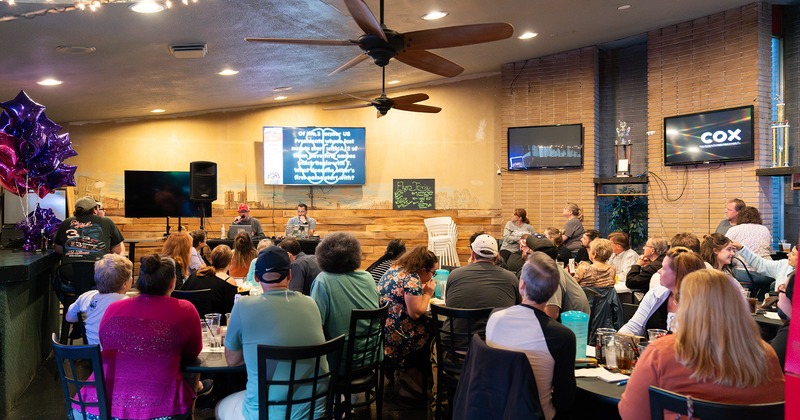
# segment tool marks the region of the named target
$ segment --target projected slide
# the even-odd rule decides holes
[[[263,127],[264,159],[264,176],[266,185],[365,185],[365,128],[317,127]]]

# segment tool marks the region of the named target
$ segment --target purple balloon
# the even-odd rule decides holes
[[[24,91],[20,91],[18,95],[13,100],[0,103],[0,108],[3,108],[9,116],[12,127],[22,123],[24,121],[36,122],[40,115],[45,110],[44,106],[33,101]]]

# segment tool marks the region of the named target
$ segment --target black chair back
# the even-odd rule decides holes
[[[71,343],[71,339],[83,336],[85,345],[85,331],[81,322],[73,324],[66,321],[65,317],[69,306],[73,304],[81,294],[96,288],[96,284],[94,278],[94,262],[88,261],[81,261],[59,265],[52,280],[52,286],[57,297],[64,307],[60,332],[61,344]]]
[[[333,375],[337,370],[344,342],[344,334],[319,345],[293,347],[257,345],[259,420],[269,419],[269,408],[275,406],[285,406],[285,420],[292,419],[292,407],[308,403],[308,416],[310,420],[316,418],[316,408],[318,401],[322,401],[324,408],[323,418],[331,418],[333,413]],[[286,397],[279,400],[272,400],[269,396],[272,386],[286,391]],[[329,366],[328,370],[322,369],[322,363],[326,358]],[[277,371],[281,376],[288,373],[288,378],[275,378]]]
[[[623,319],[624,323],[627,323],[635,314],[639,307],[639,305],[637,304],[626,303],[622,303]]]
[[[348,415],[352,407],[368,406],[376,402],[378,420],[382,417],[382,402],[384,370],[382,365],[383,355],[384,326],[388,311],[388,303],[379,309],[352,309],[351,314],[347,346],[344,356],[344,370],[340,369],[341,377],[337,379],[337,402],[342,401],[339,395],[345,395],[343,408],[337,411]],[[350,394],[365,393],[365,401],[351,404]]]
[[[784,402],[744,405],[719,403],[693,398],[668,391],[654,386],[649,386],[649,392],[651,420],[664,420],[664,410],[668,410],[678,414],[687,415],[690,419],[697,417],[706,420],[724,420],[736,418],[745,418],[778,420],[784,418]]]
[[[82,413],[86,413],[87,407],[98,407],[100,420],[110,419],[110,402],[106,390],[100,345],[92,345],[68,346],[59,343],[55,333],[52,334],[52,345],[54,352],[54,356],[60,376],[67,414],[73,412],[73,405],[77,405]],[[95,388],[97,396],[97,402],[85,401],[80,391],[85,387]],[[77,368],[78,361],[89,361],[94,376],[92,380],[78,379],[89,375],[83,371],[85,367]]]
[[[593,322],[596,315],[600,311],[598,311],[600,299],[600,293],[590,288],[582,287],[585,294],[590,305],[590,313],[588,329],[588,334],[589,345],[595,345],[594,331],[596,330],[596,322]]]
[[[431,310],[433,317],[432,323],[434,334],[437,365],[437,380],[436,415],[438,419],[442,414],[442,401],[444,397],[445,387],[450,396],[454,395],[472,337],[475,332],[474,328],[477,321],[487,321],[494,308],[462,309],[447,307],[431,304]],[[445,321],[440,325],[441,318]],[[485,340],[485,333],[481,338]]]

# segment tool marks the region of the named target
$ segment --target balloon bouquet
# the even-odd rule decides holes
[[[45,107],[31,100],[23,90],[13,100],[0,103],[2,110],[0,114],[0,184],[10,192],[23,198],[30,191],[42,198],[57,188],[65,186],[75,186],[74,174],[78,166],[64,164],[64,160],[77,154],[73,149],[68,133],[58,134],[62,127],[50,120],[44,112]],[[62,221],[54,216],[52,209],[41,209],[37,203],[36,209],[28,214],[27,218],[17,224],[17,228],[22,231],[24,238],[23,250],[32,251],[38,247],[43,233],[51,241]]]

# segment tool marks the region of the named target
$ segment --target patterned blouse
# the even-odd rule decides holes
[[[579,285],[583,287],[613,287],[616,282],[615,278],[616,274],[616,269],[612,266],[610,266],[604,270],[599,269],[595,266],[584,262],[580,264],[576,271],[575,278]]]
[[[423,347],[427,341],[430,335],[427,316],[422,316],[416,320],[412,319],[408,314],[405,302],[405,294],[419,296],[423,295],[422,282],[417,274],[400,271],[396,268],[390,268],[381,279],[377,286],[380,296],[381,306],[389,303],[388,314],[385,325],[385,341],[384,352],[386,356],[396,360],[400,360],[414,351]]]

